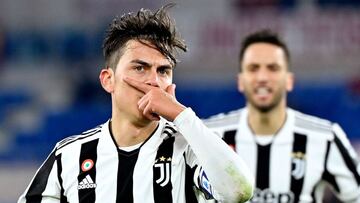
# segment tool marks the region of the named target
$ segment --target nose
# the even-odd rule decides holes
[[[267,81],[269,78],[269,73],[267,69],[263,67],[264,68],[260,68],[256,75],[256,77],[258,81]]]
[[[151,71],[148,76],[145,83],[152,86],[157,87],[159,87],[159,79],[156,69],[155,71]]]

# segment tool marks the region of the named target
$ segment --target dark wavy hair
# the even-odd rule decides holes
[[[273,31],[269,29],[262,29],[260,30],[252,33],[246,36],[242,42],[241,45],[239,57],[240,67],[240,72],[241,70],[241,66],[245,51],[251,45],[257,43],[268,43],[279,47],[283,49],[285,53],[287,63],[290,64],[290,54],[287,46],[283,40],[278,36],[278,34]]]
[[[167,10],[176,4],[171,3],[159,8],[155,13],[147,9],[140,9],[136,14],[132,13],[125,14],[120,17],[115,17],[107,29],[105,38],[103,44],[103,54],[105,59],[106,67],[115,68],[124,51],[125,46],[129,40],[137,40],[142,43],[146,44],[150,42],[150,45],[153,46],[165,56],[169,58],[173,65],[177,64],[177,60],[175,57],[175,50],[179,49],[185,52],[187,51],[187,47],[183,39],[181,39],[176,29],[174,21],[170,17]]]

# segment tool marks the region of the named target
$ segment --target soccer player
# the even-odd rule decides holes
[[[43,164],[18,202],[72,202],[105,202],[144,203],[149,202],[162,203],[198,202],[197,198],[202,199],[215,199],[222,202],[245,202],[251,197],[253,188],[252,175],[240,157],[220,138],[204,125],[191,109],[180,104],[175,97],[175,85],[172,81],[174,67],[176,63],[174,52],[177,48],[186,52],[186,45],[179,37],[172,20],[166,10],[172,5],[167,5],[154,12],[143,9],[134,14],[130,13],[114,19],[107,31],[103,46],[106,66],[100,73],[100,82],[105,91],[111,94],[112,106],[112,116],[106,123],[76,136],[69,137],[57,143],[54,149]]]
[[[345,134],[338,124],[313,116],[304,114],[287,107],[287,93],[293,89],[294,77],[289,70],[290,56],[287,46],[272,30],[260,30],[249,35],[243,40],[240,53],[240,71],[238,75],[238,89],[245,95],[247,107],[224,114],[216,115],[206,120],[206,124],[222,137],[246,162],[255,176],[255,184],[256,188],[251,202],[323,202],[324,188],[328,184],[339,199],[344,202],[360,202],[360,185],[359,166],[356,154]]]

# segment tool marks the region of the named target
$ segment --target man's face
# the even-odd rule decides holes
[[[110,84],[103,86],[105,90],[112,94],[113,116],[125,116],[130,119],[147,123],[147,119],[142,115],[138,109],[138,101],[145,94],[128,85],[123,79],[126,76],[136,80],[165,90],[172,83],[173,71],[173,66],[168,58],[167,58],[150,44],[144,44],[134,40],[130,40],[124,49],[123,54],[120,58],[115,70],[109,69],[103,70],[101,74],[105,71],[105,75],[109,75]],[[100,81],[102,77],[100,74]]]
[[[242,70],[238,77],[238,88],[240,92],[243,92],[247,100],[248,105],[262,112],[267,112],[277,107],[281,106],[285,108],[286,104],[286,93],[292,90],[293,86],[293,75],[288,70],[286,56],[284,50],[277,46],[267,43],[256,43],[249,46],[246,50],[244,54],[241,66]]]

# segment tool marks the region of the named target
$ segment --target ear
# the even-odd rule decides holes
[[[291,92],[293,89],[295,81],[295,77],[293,73],[292,72],[288,72],[287,74],[286,89],[288,92]]]
[[[244,87],[242,83],[243,79],[242,78],[242,73],[238,73],[237,78],[237,84],[238,90],[239,92],[243,92],[244,91]]]
[[[109,68],[103,68],[101,71],[99,76],[100,82],[103,88],[106,92],[111,93],[114,91],[114,73],[113,69]]]

